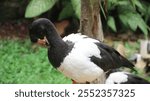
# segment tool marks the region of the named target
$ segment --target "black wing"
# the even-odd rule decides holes
[[[135,71],[134,67],[133,69],[134,65],[132,63],[125,58],[118,53],[120,52],[118,52],[114,49],[113,48],[108,46],[103,43],[95,43],[99,49],[100,50],[100,54],[102,58],[101,59],[97,57],[94,56],[90,57],[92,62],[93,62],[100,67],[105,71],[109,71],[108,70],[117,68],[122,67],[127,67]]]

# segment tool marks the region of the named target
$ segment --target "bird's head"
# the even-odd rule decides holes
[[[31,42],[36,43],[43,46],[49,46],[49,43],[46,36],[48,27],[49,26],[51,22],[47,19],[43,18],[39,18],[41,19],[38,19],[34,21],[33,22],[29,27],[29,34],[31,41]]]

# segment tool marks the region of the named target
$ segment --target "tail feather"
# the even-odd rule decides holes
[[[122,66],[127,67],[136,72],[137,72],[134,67],[135,67],[130,61],[125,58],[126,57],[121,56],[120,60],[121,58],[121,62]]]

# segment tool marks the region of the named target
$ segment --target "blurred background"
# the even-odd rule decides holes
[[[60,34],[63,37],[69,34],[78,32],[80,26],[80,22],[81,10],[80,12],[81,4],[81,0],[1,0],[0,3],[0,83],[15,83],[20,84],[25,83],[29,84],[40,83],[54,83],[52,84],[61,83],[71,83],[71,81],[53,68],[50,64],[47,57],[47,49],[33,45],[30,41],[28,34],[28,28],[32,21],[38,18],[44,17],[50,19],[54,23]],[[137,75],[142,77],[150,81],[150,68],[149,64],[150,52],[150,44],[149,40],[150,30],[150,1],[146,0],[101,0],[101,4],[100,6],[101,10],[100,12],[104,35],[104,42],[113,47],[132,62],[134,63],[138,71]]]

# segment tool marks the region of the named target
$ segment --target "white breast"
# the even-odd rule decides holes
[[[87,81],[90,82],[96,79],[105,73],[104,72],[100,67],[99,67],[92,62],[91,62],[89,57],[94,56],[99,57],[97,58],[101,58],[99,49],[98,48],[93,42],[99,42],[96,40],[94,40],[90,38],[86,38],[86,39],[76,41],[72,50],[65,58],[63,62],[62,62],[60,67],[57,69],[61,72],[68,77],[76,81],[82,83],[83,81],[83,83]]]

